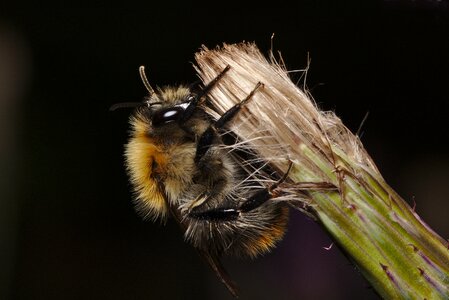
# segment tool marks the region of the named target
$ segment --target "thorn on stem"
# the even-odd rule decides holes
[[[410,244],[408,245],[412,247],[414,252],[418,252],[419,251],[418,247],[414,246],[416,245]]]
[[[387,265],[385,265],[381,263],[379,263],[382,268],[388,277],[391,281],[392,282],[397,286],[398,286],[398,284],[394,277],[394,276],[390,271]]]
[[[357,210],[357,206],[354,204],[349,204],[348,207],[350,210],[355,211]]]
[[[425,270],[420,267],[418,267],[420,274],[432,287],[437,289],[437,291],[441,294],[443,294],[448,295],[446,294],[445,293],[445,289],[447,292],[446,288],[429,276],[425,271]]]

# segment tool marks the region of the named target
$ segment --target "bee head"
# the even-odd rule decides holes
[[[151,120],[152,126],[156,128],[171,123],[179,123],[187,120],[187,115],[192,113],[195,108],[197,102],[194,94],[192,94],[188,88],[183,86],[173,87],[158,88],[158,92],[152,94],[146,102],[145,109],[149,119]]]
[[[171,140],[172,142],[179,138],[183,139],[187,136],[190,139],[200,134],[208,126],[208,116],[203,109],[199,108],[200,102],[204,100],[204,93],[198,93],[192,92],[196,85],[188,86],[170,86],[152,88],[145,74],[143,65],[139,69],[141,78],[149,94],[143,102],[131,102],[119,103],[111,106],[110,110],[115,110],[119,108],[137,108],[131,119],[135,134],[147,134],[162,140]]]

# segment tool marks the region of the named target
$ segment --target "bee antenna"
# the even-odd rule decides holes
[[[121,103],[117,103],[113,105],[109,108],[109,111],[114,111],[118,109],[125,108],[134,108],[146,105],[145,103],[139,102],[125,102]]]
[[[149,93],[151,95],[155,93],[153,88],[151,86],[149,82],[145,73],[145,68],[144,66],[140,66],[139,69],[139,73],[142,81]]]

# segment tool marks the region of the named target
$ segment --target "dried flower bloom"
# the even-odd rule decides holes
[[[383,298],[426,299],[449,298],[449,253],[447,242],[430,229],[409,206],[384,180],[357,136],[350,132],[334,113],[320,111],[308,95],[291,81],[282,63],[277,62],[271,53],[269,60],[264,57],[254,44],[244,43],[210,50],[205,48],[196,54],[197,71],[202,81],[206,83],[216,77],[228,64],[231,68],[209,94],[214,114],[222,114],[249,94],[259,82],[263,84],[236,118],[231,128],[245,144],[256,151],[259,157],[281,173],[287,169],[290,160],[294,167],[289,173],[290,183],[282,185],[284,196],[278,199],[287,201],[316,218],[356,265]]]

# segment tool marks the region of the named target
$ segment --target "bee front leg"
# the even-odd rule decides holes
[[[204,156],[211,147],[216,136],[217,135],[215,129],[211,126],[209,126],[206,130],[200,137],[198,141],[196,151],[195,158],[195,162],[198,163]]]
[[[196,108],[200,102],[201,99],[210,92],[211,89],[217,84],[227,71],[229,71],[230,67],[228,64],[216,77],[209,82],[199,94],[195,96],[192,102],[187,108],[182,116],[179,121],[180,124],[184,124],[186,121],[190,119]]]
[[[261,87],[262,83],[259,81],[252,91],[248,94],[246,98],[242,100],[238,103],[225,112],[221,117],[208,127],[204,133],[200,137],[197,145],[197,149],[195,159],[196,162],[198,162],[210,148],[212,146],[214,139],[217,135],[217,131],[223,129],[226,124],[233,119],[240,110],[245,103],[252,98],[257,89]]]

